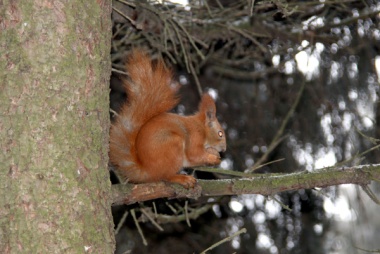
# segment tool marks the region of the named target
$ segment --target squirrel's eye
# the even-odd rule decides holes
[[[219,137],[223,137],[223,132],[222,131],[218,131],[218,133]]]

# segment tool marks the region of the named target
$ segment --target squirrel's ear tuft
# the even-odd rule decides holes
[[[207,121],[207,122],[212,121],[214,121],[216,118],[216,110],[215,103],[212,97],[207,93],[206,93],[204,94],[203,94],[199,107],[199,111],[203,113],[204,114]]]

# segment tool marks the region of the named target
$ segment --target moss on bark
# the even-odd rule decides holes
[[[27,1],[4,1],[0,21],[2,29],[0,40],[0,76],[2,81],[0,85],[1,139],[1,191],[0,248],[6,252],[29,253],[82,253],[86,250],[95,253],[112,253],[114,249],[113,225],[110,207],[110,189],[109,174],[107,170],[108,157],[109,99],[108,84],[111,68],[110,56],[111,24],[110,15],[111,7],[109,1],[52,1]]]

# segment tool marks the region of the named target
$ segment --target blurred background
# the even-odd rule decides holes
[[[116,111],[127,97],[120,85],[125,72],[123,63],[130,50],[137,47],[147,50],[154,59],[163,58],[175,73],[175,77],[181,85],[181,101],[175,112],[186,115],[196,111],[201,92],[209,92],[216,99],[218,119],[226,130],[228,147],[220,167],[229,170],[264,173],[289,173],[307,170],[312,171],[326,167],[374,164],[379,162],[380,110],[378,101],[380,75],[380,4],[376,1],[356,0],[338,1],[255,1],[251,0],[165,1],[120,1],[113,2],[113,39],[112,46],[113,74],[111,81],[111,108]],[[208,253],[311,253],[364,253],[380,249],[380,206],[374,203],[359,185],[342,185],[322,189],[318,188],[281,193],[273,197],[258,195],[231,196],[193,200],[158,200],[127,206],[113,207],[114,219],[117,230],[117,253],[199,253],[219,241],[246,227],[247,232],[238,235],[231,240],[213,249]],[[229,176],[196,171],[197,179],[221,179]],[[148,243],[146,247],[131,215],[132,208],[136,213],[142,232]],[[147,213],[155,216],[153,211],[157,211],[162,231],[147,219]],[[188,223],[182,217],[184,206],[196,215]],[[369,188],[380,198],[380,184],[375,182]],[[119,223],[124,214],[127,218]]]

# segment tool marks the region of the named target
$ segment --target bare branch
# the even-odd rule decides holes
[[[231,179],[219,180],[199,180],[194,189],[185,189],[179,185],[161,182],[142,184],[123,184],[114,185],[112,191],[113,205],[128,204],[160,198],[191,198],[195,199],[201,196],[220,196],[227,195],[258,194],[272,196],[279,192],[320,187],[325,187],[343,184],[349,184],[368,185],[372,180],[380,181],[380,164],[375,165],[365,165],[346,168],[345,167],[332,169],[333,168],[324,169],[313,172],[306,171],[289,174],[253,174],[254,176],[250,178]]]

